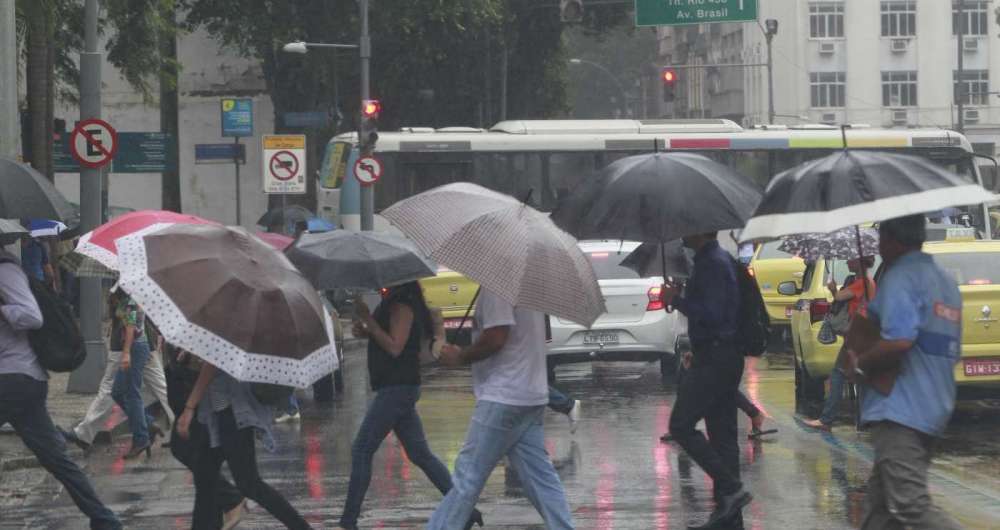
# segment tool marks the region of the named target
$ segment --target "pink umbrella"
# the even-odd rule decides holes
[[[283,251],[294,243],[294,239],[279,233],[263,232],[257,232],[256,236],[260,239],[269,244],[279,251]]]
[[[76,251],[99,262],[103,265],[115,271],[119,270],[118,257],[118,250],[115,242],[119,238],[145,230],[155,226],[160,227],[165,225],[178,224],[211,225],[220,226],[219,223],[195,216],[166,211],[154,210],[144,210],[125,214],[114,219],[81,236]]]

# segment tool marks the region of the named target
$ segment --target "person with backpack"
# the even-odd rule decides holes
[[[64,487],[80,510],[90,518],[90,528],[98,530],[119,530],[123,527],[117,516],[101,502],[86,475],[67,455],[65,441],[60,435],[52,420],[47,408],[48,376],[29,338],[29,332],[43,328],[43,313],[18,259],[3,251],[0,257],[0,426],[9,423],[40,462]]]
[[[747,345],[741,343],[741,300],[743,296],[737,263],[719,244],[715,233],[683,237],[684,246],[695,251],[693,270],[683,295],[675,284],[665,284],[662,291],[665,304],[674,307],[688,318],[688,332],[693,352],[691,367],[680,384],[668,427],[676,441],[713,480],[717,505],[706,523],[690,528],[714,528],[741,518],[741,510],[752,501],[752,496],[744,487],[740,479],[737,416],[737,394],[742,376]],[[708,438],[695,428],[701,419],[705,420]]]

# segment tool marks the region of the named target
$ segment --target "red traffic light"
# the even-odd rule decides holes
[[[368,119],[377,119],[382,109],[382,106],[379,100],[363,100],[361,108],[362,116]]]
[[[664,83],[672,85],[677,79],[677,73],[675,69],[669,68],[664,68],[661,74],[661,77]]]

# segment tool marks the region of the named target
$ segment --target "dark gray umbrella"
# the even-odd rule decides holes
[[[9,219],[0,219],[0,244],[5,245],[13,244],[22,238],[29,236],[29,231],[17,222]]]
[[[691,265],[684,251],[681,240],[673,240],[662,245],[654,243],[643,243],[632,251],[619,265],[632,270],[644,278],[658,276],[664,278],[689,278],[691,274]]]
[[[376,289],[436,275],[437,266],[420,251],[412,241],[401,236],[386,233],[338,231],[304,235],[285,254],[313,284],[319,290],[351,287]]]
[[[286,206],[274,208],[265,213],[256,223],[260,226],[267,227],[280,226],[284,228],[290,224],[295,223],[308,223],[308,221],[316,216],[311,211],[304,207],[299,205],[288,205]]]
[[[45,177],[29,166],[6,158],[0,158],[0,218],[11,219],[50,219],[60,221],[72,227],[77,225],[79,221],[72,208],[66,200]]]

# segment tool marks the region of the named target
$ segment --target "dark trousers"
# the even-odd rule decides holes
[[[379,389],[367,412],[352,447],[352,471],[344,510],[340,522],[343,527],[356,524],[372,476],[372,460],[377,450],[390,431],[394,432],[403,446],[410,461],[420,468],[439,491],[445,495],[452,487],[451,475],[442,462],[431,452],[418,414],[415,407],[420,395],[420,386],[392,386]]]
[[[742,391],[737,390],[736,395],[736,400],[737,408],[744,412],[749,418],[754,418],[761,414],[760,409],[754,405]]]
[[[0,374],[0,426],[10,423],[27,447],[34,453],[40,464],[62,484],[80,510],[90,518],[90,527],[95,530],[117,530],[123,528],[118,519],[99,499],[91,484],[80,468],[67,456],[65,441],[54,426],[46,406],[48,384],[21,374]]]
[[[219,425],[220,447],[211,449],[207,443],[198,450],[203,453],[196,459],[194,472],[195,502],[192,530],[214,529],[218,514],[218,487],[222,462],[227,463],[238,490],[247,498],[252,499],[288,528],[295,530],[312,528],[283,496],[263,481],[259,475],[256,458],[254,428],[238,429],[231,407],[216,413]]]
[[[181,439],[176,430],[176,421],[171,437],[171,452],[176,459],[193,472],[197,466],[199,458],[209,453],[206,448],[210,446],[209,435],[204,425],[194,419],[190,426],[190,435],[187,440]],[[182,372],[177,369],[167,369],[166,376],[168,401],[177,418],[183,413],[184,407],[193,385],[193,376]],[[220,476],[216,485],[216,503],[215,523],[207,528],[217,529],[222,527],[224,513],[236,508],[245,498],[234,485]]]
[[[691,368],[680,383],[677,400],[672,411],[670,421],[670,432],[676,441],[713,480],[717,494],[725,495],[733,493],[742,487],[739,476],[739,452],[737,422],[737,396],[744,365],[743,358],[731,344],[715,343],[706,347],[695,349]],[[708,438],[695,427],[701,419],[705,420]]]

